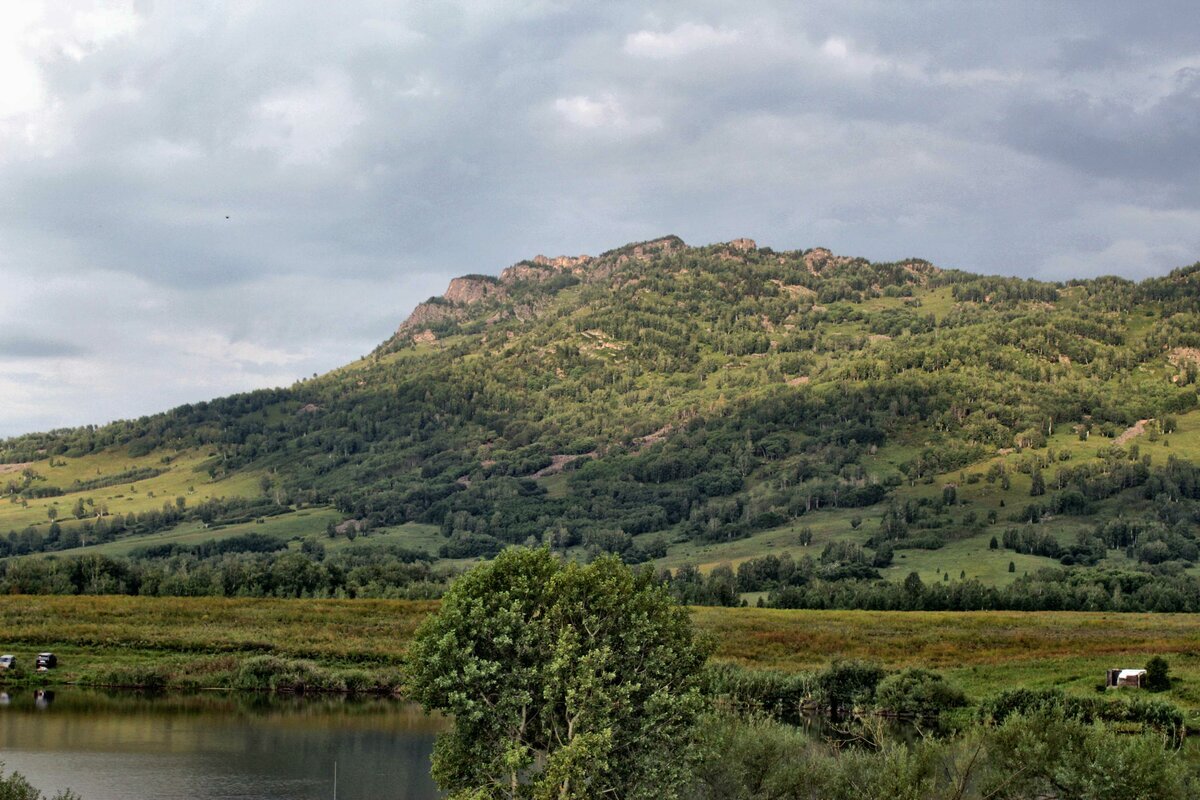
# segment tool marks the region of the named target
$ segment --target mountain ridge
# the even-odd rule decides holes
[[[595,257],[586,254],[549,257],[541,254],[506,267],[496,276],[485,274],[469,274],[452,278],[445,292],[420,303],[399,326],[392,339],[408,337],[427,343],[437,339],[431,326],[449,320],[460,321],[469,315],[468,307],[490,300],[494,302],[507,299],[509,286],[524,283],[543,283],[565,275],[573,276],[583,282],[599,282],[630,262],[641,262],[691,249],[716,249],[719,257],[736,261],[745,253],[760,250],[755,240],[743,237],[693,248],[676,235],[670,234],[653,239],[631,243],[606,251]],[[803,250],[777,253],[768,247],[762,251],[777,257],[782,264],[787,257],[800,256],[811,275],[818,276],[827,267],[869,262],[862,258],[837,255],[822,246]],[[914,273],[941,273],[940,269],[924,260],[911,258],[896,263],[904,264]],[[795,290],[803,287],[784,287]]]
[[[13,438],[0,443],[0,461],[28,465],[8,479],[0,524],[44,531],[53,503],[110,480],[145,486],[186,486],[185,465],[197,496],[217,497],[229,487],[285,508],[326,507],[365,530],[416,524],[437,526],[444,558],[486,556],[507,543],[545,541],[565,549],[609,550],[636,561],[744,552],[738,543],[785,542],[810,527],[820,544],[853,544],[848,563],[906,547],[911,564],[933,551],[1053,517],[1058,552],[1070,554],[1075,539],[1119,513],[1139,520],[1143,545],[1164,540],[1178,554],[1191,524],[1155,505],[1162,486],[1189,498],[1167,456],[1192,457],[1200,328],[1200,266],[1135,283],[1114,277],[1055,283],[944,270],[920,259],[876,263],[819,248],[778,252],[745,239],[696,247],[670,236],[622,246],[595,256],[534,257],[494,275],[455,277],[445,294],[423,302],[373,354],[312,380],[183,406],[142,419]],[[68,485],[52,476],[67,461],[97,465]],[[1129,444],[1111,442],[1141,419],[1147,432]],[[144,507],[145,501],[96,492],[114,506]],[[66,526],[101,525],[89,511]],[[1047,486],[1032,494],[1031,476],[1043,470]]]

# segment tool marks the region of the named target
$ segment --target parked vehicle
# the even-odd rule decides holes
[[[16,665],[16,661],[15,656],[9,654],[0,655],[0,670],[6,670],[12,668]]]
[[[38,672],[44,672],[57,667],[57,658],[53,653],[47,652],[37,654],[36,661],[36,668]]]

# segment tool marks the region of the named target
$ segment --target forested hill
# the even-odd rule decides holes
[[[377,527],[417,521],[440,526],[449,557],[494,552],[501,543],[537,540],[660,557],[673,542],[727,542],[788,524],[820,509],[868,508],[881,522],[863,529],[862,542],[873,547],[911,534],[932,511],[895,510],[907,490],[936,481],[934,503],[955,504],[943,486],[978,480],[1000,452],[1012,474],[1046,476],[1039,514],[1093,513],[1097,503],[1134,488],[1147,500],[1145,518],[1168,528],[1174,523],[1153,511],[1149,482],[1159,479],[1189,498],[1200,490],[1166,464],[1132,459],[1117,437],[1140,421],[1165,435],[1196,405],[1200,359],[1200,264],[1140,283],[1113,278],[1051,283],[944,270],[917,259],[881,264],[814,250],[777,252],[744,239],[699,248],[669,236],[590,257],[534,258],[492,275],[457,277],[443,296],[429,299],[367,358],[310,381],[186,406],[135,421],[19,437],[0,443],[0,462],[40,464],[114,451],[129,459],[197,453],[196,480],[216,483],[252,474],[239,485],[288,505],[332,505],[343,516]],[[13,502],[70,491],[43,470],[13,468],[1,477]],[[1093,442],[1086,462],[1066,462],[1054,441]],[[943,539],[985,523],[954,515],[936,526]]]

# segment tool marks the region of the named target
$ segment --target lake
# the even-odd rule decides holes
[[[0,757],[6,772],[19,771],[47,795],[69,787],[87,800],[310,800],[333,798],[336,762],[338,800],[432,800],[439,796],[428,770],[435,735],[448,724],[408,704],[390,700],[337,697],[275,697],[266,695],[211,693],[157,696],[64,689],[44,693],[24,689],[0,692]]]

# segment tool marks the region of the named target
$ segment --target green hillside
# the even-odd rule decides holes
[[[697,248],[668,237],[591,257],[532,259],[494,276],[458,277],[443,296],[426,301],[371,356],[311,381],[186,406],[135,421],[22,436],[0,443],[0,530],[3,555],[136,554],[141,538],[188,543],[258,531],[290,541],[293,555],[307,538],[327,549],[360,533],[360,541],[458,565],[513,543],[545,542],[572,553],[619,551],[627,561],[732,573],[745,561],[788,552],[808,584],[918,576],[926,584],[977,579],[997,587],[1060,563],[1186,576],[1197,561],[1200,435],[1196,377],[1200,364],[1200,264],[1136,284],[1117,278],[1051,283],[943,270],[921,260],[877,264],[816,250],[777,252],[745,240]],[[778,577],[753,578],[754,564],[733,588],[751,598],[782,587]]]

